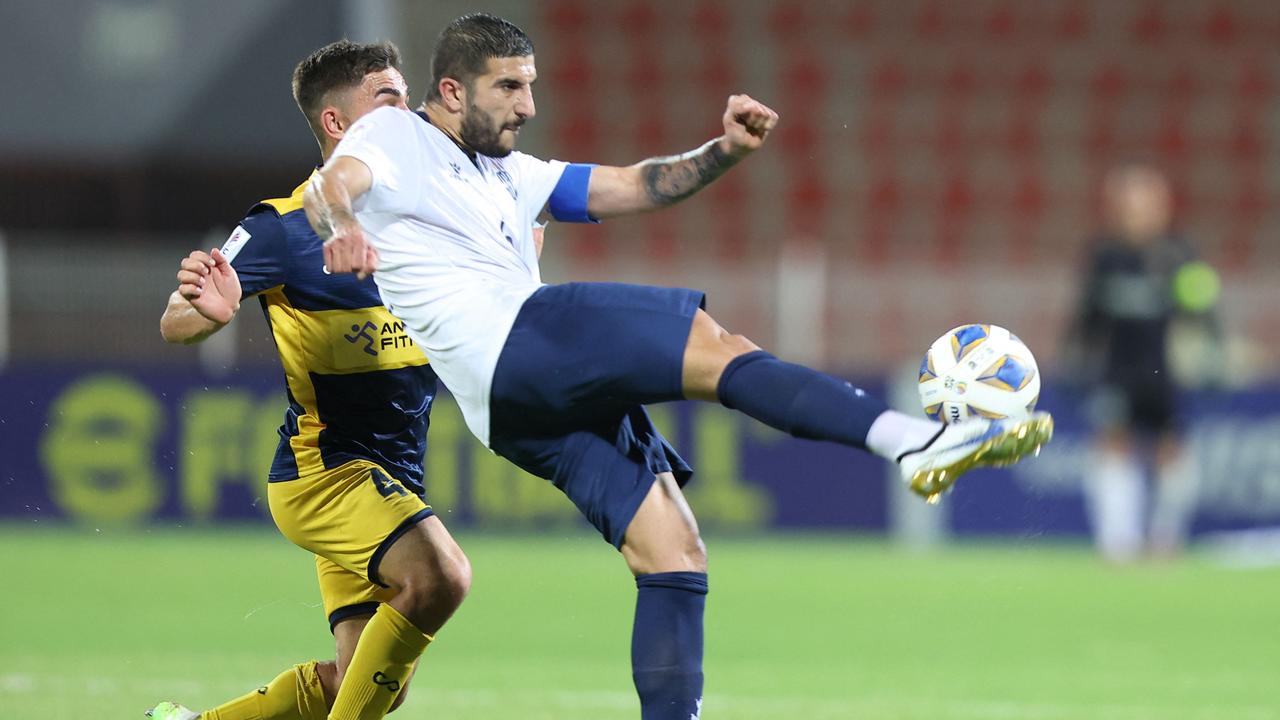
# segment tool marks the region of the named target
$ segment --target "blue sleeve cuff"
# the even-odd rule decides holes
[[[587,208],[589,180],[595,164],[567,164],[548,201],[548,208],[552,217],[561,222],[596,223],[600,221],[590,216]]]

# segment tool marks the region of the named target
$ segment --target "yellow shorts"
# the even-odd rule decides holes
[[[292,542],[316,555],[317,576],[326,615],[332,626],[346,617],[372,613],[378,603],[388,600],[394,593],[383,584],[377,574],[378,564],[384,552],[405,532],[421,520],[433,514],[431,508],[379,466],[369,461],[353,461],[336,468],[297,479],[267,483],[269,506],[277,527]]]

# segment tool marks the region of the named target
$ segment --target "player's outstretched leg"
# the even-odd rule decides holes
[[[706,556],[695,521],[672,474],[660,473],[629,526],[621,550],[635,577],[638,591],[631,647],[633,679],[641,704],[642,720],[688,720],[700,715],[703,683],[703,618],[707,591]]]
[[[466,558],[437,517],[431,516],[420,520],[394,541],[370,575],[371,580],[380,580],[396,590],[396,596],[386,603],[381,604],[361,633],[329,715],[332,720],[378,720],[386,715],[413,671],[418,659],[434,636],[465,598],[470,586],[470,566]]]
[[[994,421],[978,419],[949,426],[891,410],[884,402],[841,380],[803,366],[785,362],[764,351],[744,337],[728,333],[702,310],[696,311],[685,350],[682,375],[685,397],[719,402],[796,437],[830,441],[866,450],[901,464],[904,481],[917,493],[933,500],[950,486],[961,473],[978,465],[1007,465],[1034,451],[1052,436],[1052,421],[1046,413],[1038,413],[1026,421]]]
[[[360,635],[371,616],[350,616],[338,622],[333,629],[337,650],[337,660],[303,663],[283,672],[270,683],[248,694],[199,713],[173,702],[163,702],[144,714],[153,720],[324,720],[333,704],[346,669],[349,665]],[[388,711],[393,711],[403,703],[409,686],[406,680]]]
[[[176,703],[162,702],[144,715],[153,720],[324,720],[328,710],[319,670],[322,665],[327,665],[329,670],[333,670],[334,662],[320,663],[312,661],[297,665],[283,672],[266,685],[240,697],[203,712],[198,713]]]

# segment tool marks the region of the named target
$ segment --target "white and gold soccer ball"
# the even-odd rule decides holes
[[[938,338],[927,351],[920,365],[918,390],[925,412],[933,419],[951,423],[975,417],[1024,419],[1029,416],[1039,398],[1041,382],[1035,358],[1025,344],[1005,328],[988,324],[971,324],[957,327]]]

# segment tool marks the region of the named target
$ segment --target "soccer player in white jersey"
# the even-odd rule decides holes
[[[388,308],[401,319],[458,401],[470,428],[492,451],[559,487],[623,555],[639,586],[632,644],[633,675],[645,720],[690,720],[700,713],[702,685],[702,618],[707,588],[705,548],[680,488],[692,471],[649,422],[643,404],[688,399],[719,402],[796,436],[842,443],[897,461],[911,489],[934,498],[971,466],[1013,463],[1051,437],[1052,420],[1042,413],[1024,421],[976,421],[946,426],[898,413],[844,381],[780,360],[721,328],[703,309],[704,296],[698,291],[600,283],[542,285],[529,229],[538,217],[585,222],[665,207],[692,195],[764,143],[779,116],[747,95],[730,96],[723,118],[724,134],[689,152],[620,168],[548,162],[513,151],[522,125],[536,114],[531,87],[536,77],[533,43],[518,27],[490,15],[472,14],[450,23],[437,42],[427,100],[418,112],[378,109],[353,125],[305,196],[307,217],[326,242],[324,259],[332,272],[372,273]]]

